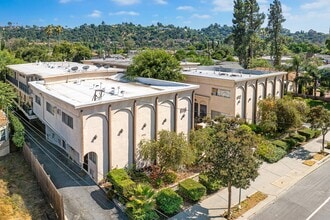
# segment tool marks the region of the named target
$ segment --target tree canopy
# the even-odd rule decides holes
[[[134,57],[132,63],[127,70],[127,74],[128,78],[134,79],[136,77],[156,78],[157,79],[175,81],[183,81],[183,76],[180,70],[180,63],[176,60],[174,56],[171,55],[165,51],[160,49],[150,50],[152,49],[148,49],[143,51]]]

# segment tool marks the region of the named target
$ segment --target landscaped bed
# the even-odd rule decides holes
[[[234,206],[231,210],[232,210],[231,219],[235,219],[239,217],[249,210],[254,207],[260,202],[267,198],[267,195],[259,191],[248,197],[243,201],[241,203],[241,209],[239,209],[238,205]],[[224,216],[226,216],[226,213],[224,213]]]
[[[19,151],[0,158],[0,218],[5,220],[10,219],[56,219],[55,213],[48,203],[45,200],[43,195],[33,174],[28,165],[25,161],[22,154]]]

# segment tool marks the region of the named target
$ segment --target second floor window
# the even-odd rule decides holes
[[[46,102],[46,109],[50,114],[54,115],[53,108],[53,107],[50,103]]]
[[[69,127],[73,129],[73,118],[65,113],[63,111],[62,113],[62,122],[69,126]]]
[[[41,100],[39,96],[35,95],[35,102],[40,105],[41,105]]]

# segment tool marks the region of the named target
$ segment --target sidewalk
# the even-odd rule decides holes
[[[258,191],[260,191],[268,195],[266,199],[253,208],[248,211],[238,219],[242,220],[251,218],[252,217],[263,208],[275,200],[279,196],[305,176],[322,165],[324,161],[330,158],[330,155],[320,161],[317,161],[314,165],[310,166],[304,165],[303,161],[309,157],[320,151],[322,144],[322,136],[312,140],[274,164],[263,163],[259,169],[259,175],[247,190],[241,190],[241,195],[242,201],[248,196],[253,194]],[[221,220],[226,218],[219,217],[227,210],[227,204],[228,192],[226,187],[224,189],[210,196],[206,199],[171,218],[172,220],[192,219],[205,220],[203,219]],[[239,189],[233,188],[232,191],[232,206],[238,204],[239,200]],[[330,142],[330,132],[327,133],[325,140]]]

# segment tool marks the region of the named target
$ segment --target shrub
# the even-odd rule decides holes
[[[178,195],[175,191],[169,188],[167,189],[162,190],[157,194],[156,199],[156,203],[160,210],[161,210],[166,214],[173,214],[179,211],[180,210],[180,206],[183,204],[183,200],[182,197]]]
[[[275,146],[280,148],[286,151],[289,151],[291,149],[289,144],[281,140],[276,140],[272,142],[273,146],[274,144]]]
[[[306,137],[306,140],[308,140],[314,137],[315,133],[315,131],[311,129],[307,128],[300,130],[298,130],[298,134],[302,135],[302,136]]]
[[[175,182],[177,178],[177,174],[173,172],[168,171],[170,172],[166,172],[163,176],[162,179],[165,184],[171,184]]]
[[[149,186],[140,184],[135,187],[132,195],[129,199],[129,202],[126,203],[126,212],[131,219],[138,220],[154,220],[159,219],[159,217],[155,211],[156,203],[154,198],[155,194],[154,190]]]
[[[107,175],[107,176],[109,180],[112,184],[114,188],[118,193],[119,194],[125,197],[129,197],[131,194],[131,193],[135,186],[135,182],[131,180],[129,176],[125,170],[123,169],[112,169]]]
[[[295,139],[299,142],[303,142],[306,141],[306,137],[303,136],[299,134],[293,133],[295,134],[291,134],[290,136]]]
[[[267,162],[272,163],[276,162],[283,158],[286,154],[286,151],[281,148],[277,147],[270,143],[260,143],[257,149],[257,153],[261,158]]]
[[[209,179],[206,175],[202,174],[200,174],[199,177],[199,182],[206,187],[206,188],[209,193],[214,192],[220,189],[221,185],[221,182],[218,180]]]
[[[321,134],[321,130],[314,130],[315,133],[314,138],[319,137]]]
[[[327,142],[327,144],[326,148],[329,149],[330,149],[330,142]]]
[[[288,137],[282,140],[287,143],[289,145],[290,149],[297,146],[298,145],[298,141],[295,139]]]
[[[197,182],[192,179],[187,179],[179,183],[179,193],[185,198],[192,201],[198,201],[206,192],[206,187],[201,184]]]
[[[12,140],[16,147],[23,147],[23,146],[25,142],[25,129],[23,125],[19,119],[14,115],[14,114],[10,113],[8,114],[11,124],[11,128],[14,132],[14,135],[12,136]]]

